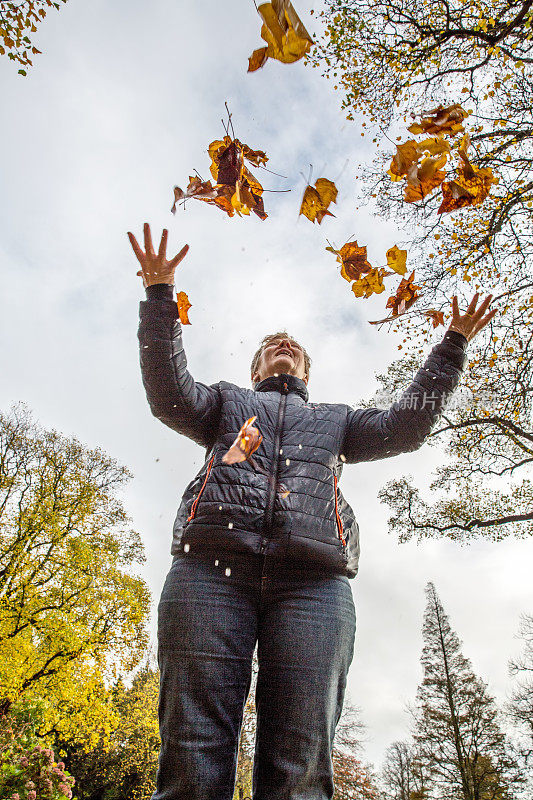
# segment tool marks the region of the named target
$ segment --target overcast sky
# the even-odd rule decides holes
[[[5,413],[13,402],[25,400],[38,422],[107,452],[135,473],[122,498],[146,546],[147,562],[142,571],[153,593],[154,612],[169,565],[172,524],[184,488],[202,464],[204,451],[151,417],[140,376],[137,335],[139,301],[145,294],[125,231],[132,230],[142,242],[142,223],[149,220],[157,242],[163,227],[169,227],[169,253],[174,254],[187,242],[191,250],[176,272],[176,288],[187,292],[192,305],[184,338],[191,374],[207,384],[223,379],[249,387],[249,361],[263,335],[285,326],[308,350],[313,360],[309,388],[311,401],[356,403],[379,388],[375,376],[397,357],[401,336],[367,324],[385,315],[385,293],[369,300],[355,299],[326,246],[326,238],[339,247],[352,236],[368,246],[369,262],[382,265],[386,249],[402,239],[394,225],[355,207],[356,167],[372,155],[372,143],[361,137],[360,121],[347,122],[332,84],[302,62],[287,66],[273,61],[254,74],[247,74],[248,56],[261,45],[259,20],[251,0],[184,2],[126,0],[71,0],[58,12],[51,12],[34,39],[43,53],[24,79],[4,57],[1,64],[0,85],[3,109],[1,174],[3,193],[0,220],[0,333],[2,344],[0,407]],[[474,668],[500,702],[511,690],[506,661],[520,649],[516,637],[521,612],[531,611],[531,541],[480,542],[464,547],[446,540],[400,545],[388,531],[389,509],[376,498],[385,481],[410,473],[423,490],[441,457],[436,448],[428,447],[385,461],[346,467],[340,485],[360,524],[362,550],[359,575],[351,582],[357,613],[356,649],[349,677],[349,693],[368,727],[367,759],[379,766],[388,744],[407,735],[406,702],[413,700],[419,680],[424,587],[432,579]],[[173,185],[186,185],[194,169],[209,178],[208,143],[223,136],[224,101],[230,106],[237,138],[269,155],[268,167],[287,179],[253,169],[266,188],[292,192],[264,194],[268,219],[230,217],[196,200],[172,216]],[[335,216],[316,226],[296,214],[311,163],[314,176],[334,179],[340,191]],[[317,32],[310,0],[296,4],[308,29]],[[155,613],[150,627],[155,641]]]

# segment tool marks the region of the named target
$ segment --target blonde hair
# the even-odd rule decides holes
[[[265,346],[269,344],[272,340],[280,338],[288,338],[293,341],[297,341],[284,330],[273,334],[266,335],[262,340],[259,347],[253,357],[251,364],[251,377],[256,370],[262,353]],[[304,347],[299,345],[303,349],[305,373],[308,378],[311,363],[311,359]],[[252,379],[252,382],[255,386],[255,383]]]

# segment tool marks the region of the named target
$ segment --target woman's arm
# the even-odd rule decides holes
[[[221,398],[218,384],[208,385],[195,381],[187,368],[187,361],[183,346],[181,326],[176,303],[173,299],[173,278],[175,267],[184,257],[189,247],[183,248],[179,255],[167,263],[165,255],[167,231],[163,233],[158,255],[153,252],[149,228],[145,223],[145,236],[146,254],[141,250],[132,234],[128,234],[136,255],[141,265],[141,271],[147,299],[140,302],[140,315],[138,333],[142,379],[149,405],[153,415],[172,429],[194,440],[203,447],[210,448],[216,437],[220,418]]]
[[[466,360],[465,350],[468,342],[491,320],[498,309],[493,309],[485,318],[481,317],[491,301],[492,294],[476,309],[478,293],[476,293],[465,315],[460,315],[456,297],[453,298],[453,316],[449,329],[440,343],[434,346],[424,365],[419,369],[410,385],[398,401],[387,410],[377,409],[349,409],[344,441],[341,452],[347,463],[376,460],[415,450],[422,445],[441,414],[445,401],[458,385]]]
[[[451,332],[445,336],[442,342],[434,346],[423,366],[418,370],[410,385],[398,400],[387,411],[375,408],[365,409],[349,409],[344,443],[341,452],[348,463],[381,459],[416,450],[421,447],[441,413],[445,400],[458,384],[466,361],[466,338],[460,334]]]

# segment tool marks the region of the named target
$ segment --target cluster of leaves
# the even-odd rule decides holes
[[[442,190],[442,201],[437,213],[449,212],[468,206],[475,206],[481,204],[489,194],[491,185],[497,181],[490,167],[477,168],[472,165],[467,155],[467,150],[470,144],[470,137],[467,132],[463,137],[457,151],[462,163],[458,168],[455,180],[445,181],[446,174],[443,168],[451,151],[451,145],[446,137],[454,138],[459,132],[465,132],[462,123],[468,113],[457,103],[445,108],[441,106],[428,112],[419,123],[415,122],[408,129],[411,133],[423,135],[432,134],[436,135],[418,142],[411,139],[397,146],[397,151],[391,162],[389,173],[393,181],[399,181],[404,177],[408,180],[404,192],[404,201],[411,203],[420,201],[440,186]]]
[[[231,217],[236,211],[238,215],[249,215],[251,210],[262,220],[268,216],[265,212],[262,197],[263,187],[244,164],[245,159],[257,166],[265,165],[269,159],[263,151],[255,151],[236,139],[226,135],[223,140],[215,140],[209,146],[208,151],[211,158],[210,170],[215,182],[214,187],[210,180],[204,181],[199,177],[190,176],[186,192],[178,186],[174,187],[174,203],[171,210],[175,214],[177,202],[193,198],[212,204],[224,211]]]
[[[42,721],[39,701],[28,703],[21,703],[11,709],[9,713],[0,717],[0,797],[12,800],[70,800],[75,779],[66,769],[64,762],[55,760],[54,750],[44,745],[37,736],[36,729]]]
[[[64,3],[68,0],[20,0],[16,3],[9,0],[0,0],[0,55],[6,55],[11,60],[21,65],[18,73],[24,76],[28,75],[26,67],[34,65],[29,55],[34,55],[42,53],[32,43],[28,33],[36,33],[38,24],[46,17],[47,8],[52,7],[59,10],[60,2]]]

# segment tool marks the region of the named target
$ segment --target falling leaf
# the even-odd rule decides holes
[[[300,209],[300,215],[305,215],[312,223],[316,221],[320,224],[325,215],[335,216],[327,209],[329,205],[336,202],[338,191],[334,183],[326,178],[320,178],[315,182],[315,186],[308,185],[305,190]]]
[[[386,308],[393,308],[392,317],[398,316],[405,312],[420,296],[416,291],[422,287],[413,284],[414,274],[414,269],[411,274],[407,279],[403,278],[400,283],[395,294],[389,297],[386,304]]]
[[[357,241],[347,243],[338,251],[330,247],[325,249],[334,252],[337,256],[337,260],[341,265],[341,276],[350,282],[359,279],[361,275],[370,271],[373,268],[367,260],[367,251],[366,247],[359,247]]]
[[[369,273],[362,276],[352,284],[351,288],[356,297],[360,297],[369,298],[373,293],[380,294],[385,290],[385,286],[383,282],[383,277],[392,273],[387,271],[382,268],[372,268]]]
[[[468,112],[462,108],[460,104],[455,104],[445,108],[441,105],[425,114],[427,115],[421,119],[420,123],[414,123],[407,129],[415,135],[424,133],[429,134],[436,134],[449,135],[453,138],[458,133],[464,130],[462,123],[464,119],[468,116]]]
[[[407,185],[404,191],[404,200],[411,203],[421,200],[442,183],[445,178],[445,171],[439,168],[445,165],[447,158],[446,153],[439,156],[425,158],[419,167],[415,162],[409,169],[407,175]]]
[[[490,167],[476,168],[470,162],[467,155],[467,150],[470,143],[470,137],[466,133],[457,152],[464,163],[457,169],[458,175],[456,180],[445,182],[441,186],[443,198],[437,213],[450,212],[466,206],[475,206],[481,204],[486,198],[490,192],[491,185],[499,180],[494,176]]]
[[[439,136],[427,139],[426,139],[417,144],[421,152],[427,152],[431,155],[440,155],[443,153],[449,153],[451,150],[451,145],[447,140]]]
[[[195,176],[189,176],[189,184],[186,191],[177,186],[174,187],[174,203],[171,209],[171,213],[175,214],[177,203],[184,199],[188,199],[194,197],[198,199],[217,198],[217,191],[215,187],[213,187],[210,181],[203,182],[201,179]]]
[[[269,57],[285,63],[292,63],[302,58],[311,48],[313,41],[297,14],[290,0],[272,0],[272,2],[264,3],[259,6],[258,11],[264,21],[261,30],[261,37],[268,45],[255,50],[249,59],[248,72],[252,72],[264,66]]]
[[[401,250],[395,245],[386,252],[388,266],[395,272],[401,275],[406,274],[406,268],[407,250]]]
[[[417,163],[423,153],[418,144],[415,140],[407,140],[409,141],[396,146],[397,152],[392,160],[389,173],[398,178],[407,175],[408,171],[413,163]]]
[[[244,423],[232,445],[224,455],[222,459],[223,463],[231,464],[244,461],[250,458],[258,448],[263,438],[258,429],[252,425],[258,416],[253,416]]]
[[[177,202],[192,198],[217,206],[231,217],[236,213],[240,215],[249,215],[252,210],[262,221],[267,218],[262,198],[263,187],[244,164],[244,159],[258,166],[264,165],[269,159],[263,151],[253,149],[237,140],[227,135],[221,140],[215,140],[209,146],[208,151],[211,158],[210,172],[215,182],[214,186],[208,181],[203,181],[198,177],[190,177],[188,187],[186,191],[177,186],[174,187],[174,203],[171,210],[175,214]]]
[[[221,194],[225,197],[224,205],[217,203],[232,216],[235,210],[239,214],[249,215],[251,210],[262,219],[266,218],[262,197],[263,187],[247,168],[244,164],[244,157],[256,165],[264,165],[269,159],[263,151],[255,151],[243,144],[238,139],[232,140],[229,136],[225,136],[223,140],[217,140],[211,143],[208,150],[212,160],[210,168],[212,176],[217,182],[217,186],[229,187],[230,191],[224,189]]]
[[[440,325],[444,325],[444,313],[431,308],[427,310],[423,313],[431,319],[434,329]]]
[[[177,295],[177,303],[179,318],[182,324],[191,324],[188,318],[188,310],[191,306],[186,293],[181,290]]]

